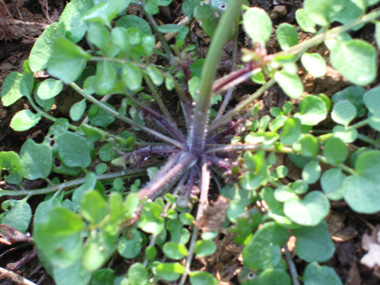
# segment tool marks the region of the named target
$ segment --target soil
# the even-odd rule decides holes
[[[50,23],[57,21],[66,3],[64,0],[0,0],[0,87],[9,73],[15,71],[22,72],[22,64],[28,57],[30,51],[36,39]],[[331,234],[336,246],[335,256],[325,264],[334,268],[344,284],[354,285],[359,284],[380,284],[380,268],[371,269],[361,264],[360,260],[366,252],[362,246],[362,236],[380,223],[380,215],[360,215],[355,213],[343,202],[333,202],[331,213],[327,220]],[[54,284],[40,263],[30,238],[26,235],[21,235],[1,224],[0,243],[0,268],[5,268],[38,284]],[[241,259],[241,249],[232,243],[232,236],[226,235],[219,240],[218,249],[211,257],[199,259],[194,263],[195,267],[211,272],[220,279],[220,284],[238,284],[237,277]],[[8,127],[10,120],[15,112],[28,107],[27,102],[22,100],[8,108],[0,107],[0,151],[11,150],[18,152],[20,147],[28,136],[39,137],[45,134],[48,126],[45,121],[40,124],[33,134],[23,133],[15,133]],[[302,1],[272,0],[252,0],[250,4],[264,8],[270,15],[275,26],[283,22],[295,24],[295,11],[302,6]],[[306,88],[305,92],[314,94],[323,93],[329,96],[350,84],[333,69],[329,68],[327,75],[320,79],[316,79],[304,73],[300,73]],[[281,106],[287,98],[279,87],[275,86],[268,90],[259,102],[262,106],[262,114],[268,113],[270,107]],[[171,6],[162,8],[162,13],[157,17],[158,21],[166,23],[174,23],[181,15],[180,8],[181,0],[174,0]],[[255,84],[244,83],[234,96],[235,103],[258,88]],[[228,44],[222,59],[220,73],[227,72],[230,68],[231,51],[232,45]],[[368,25],[356,32],[354,36],[373,42],[373,27]],[[306,264],[302,261],[292,252],[299,275],[302,275]],[[14,284],[10,280],[11,276],[6,276],[0,271],[0,284]],[[268,52],[272,53],[280,49],[274,39],[268,45]],[[239,38],[239,47],[247,46],[247,40],[243,34]],[[114,267],[120,275],[125,271],[125,265],[120,264]],[[293,180],[300,176],[300,171],[295,168],[291,175]],[[207,38],[201,48],[201,53],[205,53],[207,49]],[[42,198],[35,197],[31,202],[35,207]],[[309,36],[300,32],[300,39]],[[199,37],[203,36],[195,29],[194,33]],[[327,50],[320,50],[327,57]],[[112,264],[118,264],[116,258]],[[291,251],[293,246],[288,244]],[[283,163],[287,165],[285,158]],[[315,188],[321,187],[315,184]],[[365,134],[371,136],[375,134]]]

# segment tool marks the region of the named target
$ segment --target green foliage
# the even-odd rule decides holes
[[[296,11],[297,27],[286,23],[279,24],[274,32],[270,16],[261,8],[243,6],[242,26],[251,41],[242,52],[242,68],[215,81],[217,66],[230,28],[237,37],[241,1],[213,0],[209,1],[185,0],[182,6],[183,13],[198,22],[207,35],[212,38],[206,61],[196,53],[197,47],[187,40],[194,36],[186,24],[177,25],[169,23],[157,26],[150,16],[160,13],[159,7],[171,5],[172,0],[148,0],[141,3],[146,19],[129,13],[133,1],[125,0],[101,1],[73,0],[67,4],[59,22],[48,26],[34,45],[29,58],[24,64],[22,73],[13,72],[4,80],[0,96],[4,108],[26,99],[30,104],[29,109],[20,110],[13,115],[10,126],[16,132],[29,130],[45,120],[53,122],[43,140],[26,139],[19,152],[0,151],[0,171],[5,183],[17,185],[21,190],[0,190],[2,205],[1,222],[24,233],[31,231],[42,264],[58,284],[155,284],[162,282],[201,284],[217,284],[218,280],[211,273],[192,270],[192,258],[207,258],[219,254],[219,236],[221,232],[242,247],[241,284],[290,284],[295,273],[287,268],[293,260],[282,253],[289,236],[296,236],[295,254],[308,264],[300,280],[307,284],[342,284],[333,269],[319,264],[332,258],[335,249],[325,220],[330,210],[330,202],[343,200],[357,213],[373,214],[380,211],[380,155],[378,141],[366,136],[361,127],[376,133],[380,131],[380,89],[367,87],[377,76],[376,50],[373,44],[349,35],[347,31],[360,29],[366,22],[375,24],[375,39],[379,44],[379,11],[366,13],[366,9],[380,1],[304,0],[304,8]],[[329,64],[354,85],[332,94],[308,94],[300,77],[301,64],[308,73],[322,81]],[[220,102],[222,92],[248,79],[263,86],[225,113]],[[289,99],[281,106],[276,106],[263,116],[258,103],[247,112],[242,111],[276,82]],[[63,118],[53,118],[52,106],[59,108],[70,90],[81,97],[65,108],[70,112]],[[126,260],[127,270],[120,276],[104,265],[116,254]],[[210,176],[214,178],[224,197],[208,204],[210,185]],[[47,181],[43,189],[24,189],[23,179]],[[32,195],[46,195],[44,201],[38,204],[34,214],[28,200]],[[330,52],[329,60],[311,49],[324,42]],[[266,44],[274,39],[283,50],[268,55]],[[46,71],[50,77],[35,83],[33,72]],[[299,30],[315,34],[309,39],[298,42]],[[162,34],[176,33],[176,40],[171,47]],[[298,177],[288,180],[293,164],[299,168]],[[173,105],[183,109],[183,116],[167,107]],[[244,122],[233,121],[240,116]],[[16,201],[13,196],[26,197]],[[359,145],[363,148],[350,153]]]

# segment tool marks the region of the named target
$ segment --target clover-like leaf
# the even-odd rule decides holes
[[[190,273],[190,280],[191,284],[204,285],[216,285],[218,284],[218,280],[209,273],[208,272],[200,271],[194,271]]]
[[[298,34],[296,29],[294,26],[287,23],[282,23],[277,27],[276,34],[277,40],[281,48],[281,49],[286,50],[295,45],[298,43]]]
[[[302,177],[304,181],[310,184],[317,182],[321,174],[321,168],[318,161],[314,160],[312,160],[306,164],[302,171]]]
[[[148,284],[148,272],[146,266],[145,266],[141,263],[134,263],[133,265],[129,267],[128,272],[128,281],[129,281],[131,285],[143,285]]]
[[[128,88],[134,91],[140,88],[142,84],[142,74],[140,69],[134,65],[129,63],[127,63],[123,65],[122,78],[124,82],[127,87]]]
[[[303,84],[301,80],[298,76],[297,74],[291,73],[285,70],[282,70],[275,73],[274,77],[279,85],[286,95],[293,99],[299,99],[301,96],[304,90]]]
[[[276,267],[280,263],[281,259],[281,248],[283,244],[288,238],[288,233],[286,229],[278,225],[273,222],[270,222],[265,224],[255,233],[246,246],[243,251],[243,255],[244,265],[250,269],[263,269]]]
[[[348,155],[348,150],[346,146],[343,141],[336,137],[331,137],[324,143],[323,154],[326,158],[328,162],[332,164],[336,164],[341,163],[345,161]]]
[[[325,75],[327,70],[326,62],[325,61],[321,55],[317,53],[304,53],[301,58],[301,61],[306,70],[313,76],[316,77],[321,77]]]
[[[308,226],[315,226],[319,224],[328,214],[330,208],[330,204],[328,200],[321,192],[317,191],[312,191],[305,196],[302,200],[300,198],[296,197],[286,200],[284,204],[284,211],[287,217],[288,217],[293,221],[301,225]]]
[[[62,91],[63,87],[63,83],[59,80],[50,79],[46,79],[39,85],[37,91],[37,95],[40,99],[45,100],[47,100],[53,98],[59,94]]]
[[[64,164],[70,167],[86,167],[90,165],[91,159],[90,150],[86,143],[87,143],[85,138],[79,135],[72,132],[61,132],[56,139],[58,150],[58,154],[60,158]]]
[[[281,132],[280,135],[280,140],[283,144],[287,145],[291,145],[297,141],[300,138],[301,134],[301,121],[297,118],[288,118],[285,122]]]
[[[320,97],[311,95],[306,95],[302,100],[298,107],[299,112],[294,115],[295,117],[300,119],[302,124],[305,125],[316,125],[327,117],[327,109],[326,105],[322,99]]]
[[[168,242],[164,244],[163,248],[162,248],[164,253],[168,258],[173,259],[181,259],[188,255],[188,252],[186,247],[182,244],[180,244],[172,242]]]
[[[48,145],[44,144],[39,144],[35,143],[32,139],[27,139],[23,145],[20,151],[20,160],[25,178],[32,180],[43,178],[47,178],[51,171],[52,167],[53,159],[52,150]]]
[[[342,186],[344,181],[346,177],[343,173],[341,169],[337,168],[331,168],[333,169],[329,169],[322,174],[321,181],[321,185],[322,189],[328,198],[331,200],[337,201],[343,198],[344,193],[344,189]]]
[[[333,255],[335,250],[333,241],[331,239],[326,222],[322,221],[321,223],[316,226],[312,227],[303,227],[294,231],[294,235],[295,235],[297,239],[296,244],[295,251],[300,258],[308,262],[314,262],[312,261],[323,262],[329,260]]]
[[[11,209],[5,213],[1,220],[1,223],[9,225],[21,232],[24,233],[28,230],[29,226],[32,216],[32,210],[26,199],[22,199],[24,200],[8,200],[11,207]],[[4,207],[4,202],[3,205]]]
[[[84,225],[82,219],[76,214],[66,208],[60,207],[52,208],[49,213],[34,226],[34,240],[37,247],[52,264],[60,268],[65,268],[75,263],[81,256],[83,251],[82,236],[82,230]]]
[[[83,196],[81,202],[81,213],[86,220],[93,224],[96,224],[102,221],[104,217],[108,214],[109,210],[108,211],[108,206],[105,200],[99,192],[95,190],[90,190],[92,191],[86,191]]]
[[[299,26],[303,31],[311,33],[316,33],[315,24],[308,16],[308,15],[304,9],[297,9],[296,14],[295,14],[297,22]]]
[[[67,39],[62,37],[58,37],[55,41],[53,48],[52,55],[49,60],[48,65],[48,71],[51,75],[56,77],[60,79],[65,83],[70,83],[78,79],[86,65],[87,61],[92,57],[84,51],[84,50]]]
[[[10,124],[11,128],[15,131],[24,131],[28,130],[36,125],[37,125],[41,118],[41,114],[39,113],[35,114],[29,110],[23,110],[18,112],[13,116],[13,117]]]
[[[360,154],[356,160],[355,165],[356,174],[346,177],[343,183],[344,198],[351,208],[355,211],[361,213],[367,213],[369,214],[374,213],[380,210],[380,178],[378,174],[380,171],[380,151],[373,150],[369,150]]]
[[[315,24],[322,26],[328,26],[336,15],[344,8],[345,2],[342,0],[322,0],[318,1],[310,0],[304,0],[304,8],[307,15]]]
[[[372,82],[375,78],[377,73],[376,56],[376,52],[375,48],[365,41],[354,39],[353,40],[345,41],[337,45],[331,50],[330,59],[333,66],[336,69],[351,82],[357,85],[363,86]]]
[[[351,103],[347,100],[342,100],[333,105],[334,106],[331,115],[332,119],[337,123],[346,126],[356,117],[357,111],[356,107]]]
[[[185,272],[185,269],[181,264],[177,263],[161,263],[157,265],[156,270],[157,275],[163,279],[170,282],[175,281]]]
[[[201,257],[210,255],[214,253],[216,249],[216,245],[213,241],[209,240],[198,240],[196,244],[194,250],[195,254],[196,252],[197,257]]]
[[[142,240],[142,236],[139,230],[133,229],[135,230],[131,230],[131,234],[132,238],[130,239],[126,237],[123,237],[118,243],[118,250],[119,254],[125,258],[129,259],[134,258],[139,254],[141,250]]]
[[[266,12],[262,9],[254,7],[255,8],[249,8],[246,12],[243,17],[243,22],[244,28],[249,36],[253,42],[258,42],[264,44],[268,41],[271,35],[272,31],[272,23],[270,18]]]
[[[307,265],[304,273],[303,280],[305,285],[323,284],[338,285],[342,285],[342,283],[339,277],[333,268],[323,265],[325,266],[320,266],[317,262],[313,262]]]

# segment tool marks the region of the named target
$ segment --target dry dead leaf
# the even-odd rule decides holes
[[[365,265],[370,268],[374,268],[376,266],[380,266],[380,225],[378,225],[372,232],[370,236],[366,233],[365,233],[362,238],[362,246],[364,250],[369,251],[361,258],[361,263]]]

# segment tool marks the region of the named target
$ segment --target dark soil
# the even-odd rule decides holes
[[[58,20],[66,2],[62,0],[0,0],[0,87],[8,74],[13,71],[22,72],[22,64],[28,57],[30,51],[36,39],[42,33],[45,26]],[[335,269],[344,284],[380,284],[380,269],[370,269],[360,264],[360,260],[365,253],[361,245],[362,236],[380,223],[380,215],[360,215],[352,212],[344,202],[337,202],[332,204],[332,209],[328,221],[331,234],[336,246],[336,252],[332,260],[326,263]],[[30,237],[18,234],[2,226],[0,234],[0,267],[5,268],[38,284],[54,284],[40,263]],[[194,266],[213,273],[220,280],[220,284],[238,284],[236,276],[239,272],[241,257],[241,249],[234,245],[230,236],[225,236],[220,239],[217,252],[213,256],[195,261]],[[28,136],[39,137],[44,135],[47,130],[48,124],[44,121],[31,133],[15,133],[8,126],[13,114],[17,111],[28,107],[26,101],[21,100],[17,103],[8,108],[0,107],[0,151],[8,151],[12,150],[18,152],[20,147]],[[249,1],[254,5],[264,8],[270,15],[275,26],[285,21],[295,25],[295,11],[302,6],[303,1],[267,0]],[[307,92],[315,94],[324,93],[329,96],[345,87],[351,85],[334,70],[330,68],[326,76],[317,80],[307,75],[303,75],[304,84]],[[273,106],[281,106],[287,98],[279,88],[275,86],[266,93],[260,101],[264,114]],[[170,7],[162,9],[162,13],[156,18],[165,23],[173,23],[181,14],[180,10],[181,0],[174,0]],[[355,36],[373,42],[373,27],[368,25],[359,31],[355,32]],[[235,103],[258,87],[252,84],[245,83],[243,92],[241,88],[234,97]],[[222,58],[220,73],[227,72],[230,68],[230,45],[226,45],[226,54]],[[293,253],[294,259],[298,272],[301,277],[306,264]],[[112,261],[119,275],[125,272],[126,267],[116,261],[121,260],[117,258]],[[274,39],[268,45],[268,53],[276,52],[279,48]],[[10,281],[9,276],[5,276],[0,272],[0,284],[17,284]],[[301,175],[300,170],[295,169],[289,173],[289,179],[298,179]],[[247,41],[242,33],[239,39],[239,47],[247,46]],[[200,53],[206,53],[208,40],[204,38]],[[31,200],[32,206],[36,207],[42,198],[36,197]],[[195,26],[194,31],[195,37],[201,37]],[[26,187],[35,188],[39,185],[31,185],[26,182]],[[307,38],[308,35],[300,33],[300,38]],[[327,51],[321,49],[322,54],[327,56]],[[288,166],[289,164],[284,157],[283,163]],[[292,244],[288,244],[289,248],[293,249]],[[2,188],[5,182],[0,182]],[[315,188],[321,187],[317,184]]]

